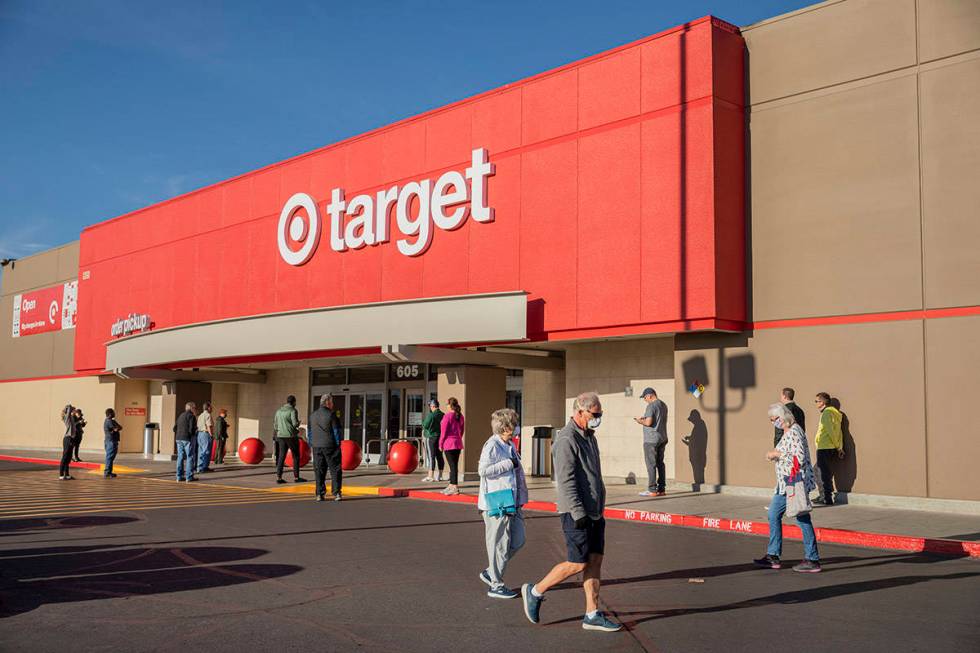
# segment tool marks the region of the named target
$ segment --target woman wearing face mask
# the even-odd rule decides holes
[[[485,537],[489,563],[487,568],[479,574],[480,579],[489,586],[488,597],[504,599],[517,598],[519,593],[503,584],[503,576],[508,562],[525,544],[525,528],[522,507],[528,501],[528,492],[520,458],[513,444],[513,436],[518,424],[518,416],[514,410],[506,408],[495,411],[491,417],[492,436],[486,442],[482,450],[478,467],[480,482],[478,505],[485,523]]]
[[[443,490],[443,494],[452,495],[459,495],[458,482],[458,470],[460,454],[463,448],[463,438],[465,423],[458,400],[454,397],[450,397],[447,402],[449,410],[442,419],[441,428],[441,434],[439,440],[439,449],[443,451],[450,468],[449,485]]]
[[[74,462],[82,462],[79,456],[79,449],[83,436],[84,428],[87,423],[85,420],[81,409],[76,408],[74,411],[77,427],[75,436],[73,440],[73,458]]]

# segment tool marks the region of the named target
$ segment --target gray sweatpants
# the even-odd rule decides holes
[[[486,543],[489,563],[487,571],[495,589],[504,586],[503,578],[506,567],[510,559],[525,545],[525,527],[523,514],[505,515],[498,517],[492,517],[483,511],[483,517],[485,524]]]

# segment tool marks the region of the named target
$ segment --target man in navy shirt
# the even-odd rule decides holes
[[[105,410],[106,417],[103,425],[104,435],[105,458],[104,473],[104,478],[114,478],[117,476],[113,471],[113,464],[118,451],[120,436],[121,426],[115,419],[115,412],[111,407]]]

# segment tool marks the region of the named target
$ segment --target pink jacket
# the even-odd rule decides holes
[[[450,410],[444,416],[441,423],[441,434],[439,440],[439,449],[444,451],[449,450],[459,450],[463,449],[463,436],[465,425],[465,421],[462,414],[456,420],[454,411]]]

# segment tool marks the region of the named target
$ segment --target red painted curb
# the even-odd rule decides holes
[[[0,460],[15,462],[22,462],[55,466],[60,466],[60,460],[31,458],[4,455],[0,455]],[[103,465],[101,463],[81,462],[72,462],[70,466],[86,469],[101,469]]]
[[[818,527],[815,531],[818,542],[848,545],[868,548],[885,549],[960,557],[980,558],[980,542],[929,538]],[[604,511],[605,518],[610,519],[667,526],[679,526],[753,535],[768,535],[769,527],[768,522],[624,509],[610,509]],[[477,504],[477,496],[464,494],[448,496],[438,492],[415,490],[388,490],[389,494],[383,495],[456,503]],[[526,510],[555,513],[557,509],[553,502],[531,501],[524,506]],[[784,524],[783,537],[794,540],[802,540],[802,533],[797,525]]]

